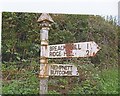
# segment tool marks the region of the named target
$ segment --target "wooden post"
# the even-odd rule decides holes
[[[41,50],[40,57],[41,55],[40,60],[40,75],[39,73],[40,81],[40,94],[42,95],[43,94],[47,94],[48,88],[48,79],[49,75],[48,71],[49,73],[48,64],[48,58],[47,60],[48,56],[48,48],[47,50],[48,42],[48,32],[51,25],[50,24],[54,22],[50,16],[49,14],[43,13],[42,14],[39,18],[38,21],[40,24],[41,29],[40,32],[41,38],[40,36],[41,42]]]

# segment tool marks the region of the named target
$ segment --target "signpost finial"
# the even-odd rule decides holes
[[[47,13],[42,13],[38,20],[36,21],[40,23],[41,23],[45,21],[50,22],[48,23],[53,23],[54,22],[50,15]]]

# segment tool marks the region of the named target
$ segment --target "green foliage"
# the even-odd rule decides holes
[[[100,78],[98,68],[96,67],[92,64],[85,64],[83,65],[78,66],[79,70],[82,70],[78,73],[82,73],[80,75],[79,81],[78,81],[73,89],[69,91],[72,95],[72,93],[75,94],[97,94],[99,91],[99,85],[98,87]]]
[[[89,79],[86,80],[82,82],[80,86],[79,85],[75,85],[77,86],[73,88],[70,92],[72,95],[72,93],[75,94],[118,94],[119,90],[118,83],[118,70],[116,68],[112,68],[112,69],[105,70],[104,69],[102,73],[99,73],[99,75],[97,75],[97,82],[93,81],[92,81]],[[96,82],[97,84],[97,85],[95,84]],[[96,76],[94,76],[95,77],[96,79]]]
[[[56,44],[61,44],[61,42],[64,43],[71,43],[69,42],[73,43],[75,40],[74,35],[69,31],[64,30],[62,31],[59,30],[59,31],[56,30],[50,33],[50,37],[49,40],[51,45],[51,43]]]
[[[38,31],[39,33],[39,28],[37,24],[38,23],[31,23],[33,22],[37,19],[36,16],[37,16],[36,14],[20,13],[14,13],[4,12],[2,15],[3,20],[2,27],[2,40],[3,38],[2,45],[2,53],[3,57],[2,60],[5,61],[19,61],[23,59],[27,59],[33,56],[35,57],[36,56],[40,53],[36,52],[35,51],[33,47],[37,44],[35,44],[33,43],[39,42],[38,45],[40,42],[40,40],[38,38],[40,37]],[[32,52],[32,54],[29,53]],[[32,45],[34,44],[34,46]]]
[[[118,75],[118,69],[114,68],[106,70],[105,69],[102,73],[101,75],[100,73],[100,79],[101,77],[100,83],[100,87],[101,93],[108,94],[118,94],[119,90],[118,83],[118,78],[119,80]]]
[[[118,65],[118,53],[120,49],[118,45],[118,41],[119,27],[115,23],[111,16],[109,20],[105,20],[102,16],[86,15],[81,15],[61,14],[51,14],[51,16],[55,22],[52,26],[49,35],[49,44],[56,44],[71,43],[80,42],[95,41],[101,48],[97,55],[95,57],[85,58],[72,58],[56,59],[54,60],[49,58],[49,62],[53,63],[53,62],[66,64],[71,63],[75,64],[78,68],[79,74],[81,74],[77,77],[49,77],[49,90],[48,94],[105,94],[118,94],[118,73],[117,69]],[[2,61],[3,83],[3,94],[39,94],[39,80],[38,76],[39,72],[39,62],[40,56],[39,58],[40,48],[40,41],[39,24],[36,22],[40,14],[30,13],[3,12],[2,15],[2,47],[1,45],[2,51]]]
[[[65,85],[69,82],[65,79],[64,78],[60,78],[59,81],[60,84]]]
[[[48,94],[54,94],[52,95],[56,94],[54,95],[59,96],[59,93],[54,90],[52,91],[48,91]]]
[[[70,93],[73,94],[97,94],[98,92],[98,90],[96,86],[93,86],[89,80],[88,80],[84,81],[84,83],[80,86],[76,85],[75,89],[74,87],[73,90],[72,89]]]
[[[4,94],[38,94],[39,92],[39,88],[35,88],[35,86],[37,86],[39,81],[37,80],[36,79],[33,75],[31,78],[24,80],[19,81],[21,80],[13,80],[12,82],[6,83],[8,82],[3,82],[4,84],[3,83],[3,88],[2,89]]]
[[[38,94],[39,92],[39,86],[37,87],[35,86],[39,85],[39,79],[37,75],[39,73],[36,71],[40,71],[38,70],[39,66],[39,62],[38,64],[34,59],[31,58],[31,61],[15,62],[7,62],[3,64],[2,63],[3,81],[2,83],[3,85],[2,89],[4,94]]]

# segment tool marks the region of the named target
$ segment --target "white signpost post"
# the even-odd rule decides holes
[[[49,71],[48,66],[48,59],[46,54],[48,53],[47,49],[48,43],[48,33],[52,22],[53,23],[54,22],[50,16],[49,14],[43,13],[39,18],[37,22],[39,22],[41,30],[40,29],[40,33],[41,37],[40,36],[41,42],[41,46],[40,50],[41,48],[40,57],[40,71],[39,75],[40,79],[40,94],[42,95],[43,94],[47,94],[48,86],[48,76],[49,78],[48,69]]]
[[[85,42],[75,43],[64,44],[50,45],[48,47],[48,58],[58,58],[73,57],[86,57],[95,56],[96,54],[100,49],[100,47],[93,41],[89,42]]]
[[[79,74],[76,66],[72,64],[49,64],[49,76],[79,76]]]
[[[58,58],[81,57],[86,57],[95,56],[96,54],[100,49],[100,48],[94,41],[88,42],[73,43],[63,44],[52,45],[48,45],[48,31],[50,26],[51,26],[50,24],[54,22],[50,16],[48,15],[50,14],[43,13],[38,20],[39,24],[40,22],[41,30],[40,32],[41,36],[41,43],[40,64],[40,75],[39,73],[40,81],[40,94],[47,94],[48,86],[48,77],[51,76],[79,76],[79,74],[76,66],[72,64],[48,64],[48,58]]]

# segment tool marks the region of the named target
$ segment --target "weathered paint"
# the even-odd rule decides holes
[[[67,43],[69,44],[65,44],[65,48],[64,46],[66,54],[67,57],[71,57],[72,55],[72,51],[74,48],[74,44],[72,43]]]
[[[43,39],[45,41],[46,40],[47,42],[48,38],[48,29],[44,28],[45,29],[42,28],[41,32],[40,30],[40,38],[43,42]]]
[[[95,56],[96,54],[100,49],[100,48],[95,42],[91,41],[92,42],[84,42],[76,43],[64,44],[50,45],[48,47],[48,55],[47,53],[48,57],[49,58],[57,58],[72,57],[86,57]]]
[[[44,96],[44,94],[47,94],[48,86],[48,78],[40,78],[40,96]]]
[[[49,77],[49,75],[48,71],[45,70],[49,70],[48,64],[40,64],[40,72],[39,77],[43,78],[48,77]]]
[[[39,56],[44,57],[46,57],[46,59],[48,54],[48,50],[47,46],[41,46],[41,55]]]
[[[48,64],[48,59],[44,57],[41,57],[40,59],[40,63],[43,64]]]
[[[40,95],[45,94],[47,94],[48,87],[48,83],[49,71],[48,72],[49,69],[47,56],[48,54],[48,46],[47,48],[48,44],[48,35],[49,27],[51,26],[50,23],[54,22],[50,16],[49,14],[43,13],[39,18],[37,22],[41,23],[40,24],[40,28],[41,28],[40,32],[41,46],[40,61],[40,75],[39,73],[40,81]]]
[[[48,46],[48,41],[46,40],[42,40],[41,43],[41,45],[46,46]]]
[[[72,64],[49,64],[49,76],[79,76],[79,74],[76,66]]]

